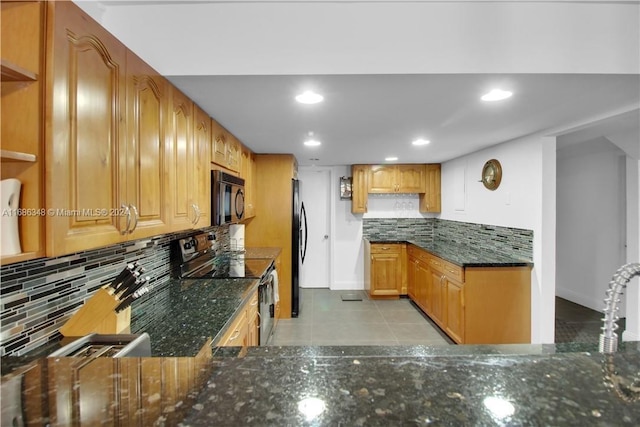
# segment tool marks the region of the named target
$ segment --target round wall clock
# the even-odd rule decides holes
[[[486,162],[483,167],[482,172],[482,177],[481,181],[486,188],[493,191],[498,188],[501,182],[502,174],[502,170],[501,165],[499,161],[495,159],[491,159]]]

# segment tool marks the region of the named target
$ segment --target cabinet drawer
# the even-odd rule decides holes
[[[451,279],[456,280],[460,282],[464,282],[464,270],[460,267],[456,265],[446,261],[442,261],[443,269],[443,273]]]
[[[427,262],[429,257],[429,254],[425,251],[413,245],[408,245],[407,253],[408,255],[420,260]]]
[[[441,259],[437,257],[429,255],[427,258],[428,263],[429,267],[442,273],[446,272],[445,271],[444,268],[444,261]]]
[[[379,254],[386,253],[392,253],[397,254],[401,252],[401,244],[372,244],[371,247],[371,253],[375,253]]]

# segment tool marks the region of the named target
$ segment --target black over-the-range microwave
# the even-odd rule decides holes
[[[211,193],[212,197],[211,209],[212,213],[212,225],[220,225],[236,223],[240,221],[244,218],[244,179],[219,171],[211,171],[211,177],[212,189]]]

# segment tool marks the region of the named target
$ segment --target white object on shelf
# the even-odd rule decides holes
[[[21,183],[18,179],[7,179],[0,181],[0,204],[2,210],[0,214],[1,236],[1,245],[0,250],[2,256],[15,255],[21,253],[21,249],[19,236],[18,219],[18,213]]]
[[[231,224],[229,228],[230,248],[231,251],[245,251],[245,224]]]

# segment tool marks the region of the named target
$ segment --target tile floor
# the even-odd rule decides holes
[[[395,300],[371,300],[364,291],[332,291],[328,289],[301,289],[300,314],[298,318],[279,320],[276,330],[269,344],[280,346],[309,345],[319,346],[338,345],[448,345],[454,343],[442,332],[406,298]],[[362,297],[362,301],[343,301],[341,296],[345,294],[352,295],[356,294]]]
[[[568,342],[595,343],[599,342],[599,337],[603,323],[603,313],[580,305],[556,296],[555,335],[555,343]],[[619,331],[625,330],[625,319],[623,318],[617,322],[619,326]]]
[[[423,314],[406,298],[395,300],[371,300],[365,292],[357,291],[332,291],[328,289],[301,289],[300,316],[296,319],[283,319],[278,322],[277,328],[269,344],[279,346],[312,345],[447,345],[454,344],[428,317]],[[597,343],[602,323],[602,313],[561,298],[556,297],[555,343],[572,342]],[[343,301],[340,295],[356,295],[361,297],[363,301]],[[624,330],[625,319],[619,319],[620,330]]]

